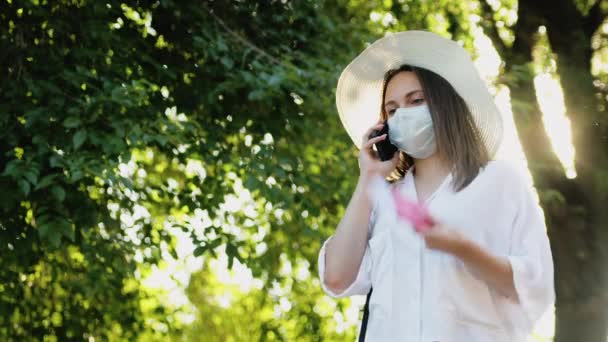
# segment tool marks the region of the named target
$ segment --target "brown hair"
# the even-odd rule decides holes
[[[456,91],[449,82],[437,74],[429,70],[404,64],[397,68],[388,70],[384,76],[380,114],[383,121],[389,118],[384,108],[385,96],[388,83],[394,76],[401,72],[414,72],[421,84],[425,100],[431,114],[437,146],[438,153],[453,169],[453,186],[456,191],[460,191],[470,184],[490,159],[489,153],[474,122],[471,112],[465,101]],[[400,159],[396,168],[389,179],[393,181],[402,178],[413,164],[413,158],[400,150]]]

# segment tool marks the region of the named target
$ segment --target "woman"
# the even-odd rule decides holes
[[[333,236],[326,241],[319,254],[319,272],[323,288],[332,298],[368,294],[369,319],[359,338],[366,341],[479,342],[497,341],[512,342],[525,341],[538,318],[554,304],[552,257],[541,210],[524,178],[503,162],[491,161],[502,139],[502,124],[500,114],[467,53],[456,43],[429,32],[409,31],[386,36],[371,45],[349,64],[340,77],[337,90],[337,107],[344,126],[355,143],[359,143],[359,181],[344,215]],[[387,187],[405,197],[423,204],[430,214],[433,225],[423,232],[416,231],[410,222],[399,217],[393,200],[381,187]],[[380,161],[373,146],[387,139],[398,148],[392,159]],[[370,133],[383,127],[385,120],[388,124],[388,133],[369,139]]]

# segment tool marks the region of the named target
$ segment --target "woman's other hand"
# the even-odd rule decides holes
[[[458,231],[441,224],[437,224],[430,229],[422,233],[424,239],[427,247],[433,249],[442,251],[450,254],[456,257],[462,261],[469,267],[484,281],[500,293],[509,298],[512,298],[515,302],[519,301],[518,294],[514,283],[512,266],[508,258],[504,256],[495,255],[493,252],[477,243],[462,236]]]
[[[421,233],[425,241],[426,246],[431,249],[438,250],[458,256],[468,243],[459,232],[442,224],[435,224],[435,225]]]

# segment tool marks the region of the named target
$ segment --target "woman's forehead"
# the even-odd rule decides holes
[[[415,73],[413,72],[400,72],[393,76],[387,85],[385,97],[385,102],[393,101],[401,98],[407,94],[414,92],[418,90],[422,91],[422,87]]]

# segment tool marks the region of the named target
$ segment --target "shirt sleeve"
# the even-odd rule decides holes
[[[517,204],[516,216],[514,222],[508,259],[512,268],[514,285],[518,296],[518,303],[514,307],[514,323],[522,330],[531,331],[536,323],[545,312],[553,307],[555,300],[553,263],[549,240],[547,235],[543,212],[532,190],[532,186],[519,177],[518,182],[514,188],[516,192],[513,197]]]
[[[369,242],[366,247],[357,276],[353,283],[340,293],[336,293],[327,288],[325,281],[325,265],[326,245],[333,236],[325,241],[319,253],[318,262],[318,270],[322,288],[326,294],[334,298],[339,298],[348,297],[354,295],[364,295],[368,293],[371,288],[371,267],[372,263],[369,245]],[[375,221],[375,210],[372,211],[368,228],[368,232],[370,232]]]

